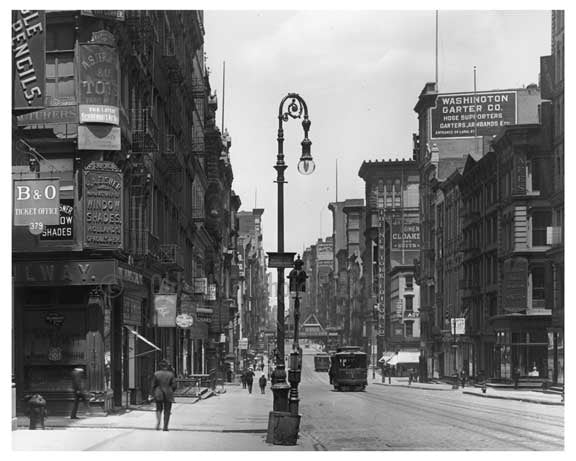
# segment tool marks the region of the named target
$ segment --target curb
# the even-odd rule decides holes
[[[90,425],[77,426],[55,425],[46,425],[46,430],[63,430],[72,428],[77,429],[95,429],[118,430],[145,430],[156,431],[155,427],[120,426],[112,425],[101,425],[94,424]],[[267,429],[259,428],[246,428],[242,429],[226,428],[187,428],[175,427],[170,429],[170,431],[187,432],[201,432],[224,433],[267,433]],[[19,425],[17,429],[19,431],[24,430],[28,430],[28,425]]]
[[[444,391],[452,391],[457,389],[447,388],[446,388],[424,387],[404,384],[389,384],[377,382],[375,382],[371,384],[376,384],[381,386],[394,387],[400,387],[418,389],[423,390]]]
[[[479,397],[488,398],[520,401],[548,405],[564,406],[564,402],[555,402],[533,399],[526,397],[503,396],[484,394],[480,394],[473,392],[467,391],[463,391],[464,394],[473,395]]]

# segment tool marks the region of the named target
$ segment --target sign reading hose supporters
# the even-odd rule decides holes
[[[89,164],[84,171],[83,191],[84,213],[84,244],[85,248],[104,249],[121,249],[123,245],[123,210],[122,206],[123,178],[122,173],[113,162],[100,162],[94,161]]]
[[[176,310],[177,294],[154,294],[154,307],[156,314],[156,326],[161,327],[176,327]]]
[[[21,10],[12,12],[12,44],[14,75],[13,89],[14,95],[13,108],[18,111],[27,111],[43,108],[45,95],[45,16],[45,11]]]
[[[49,179],[28,179],[14,180],[14,189],[13,193],[14,201],[14,226],[28,226],[30,232],[36,235],[41,234],[47,225],[58,225],[60,221],[59,177]]]
[[[497,134],[503,126],[516,124],[517,104],[517,95],[515,91],[493,91],[487,92],[449,94],[437,95],[435,107],[430,108],[430,128],[431,138],[452,138],[459,137],[492,136]]]

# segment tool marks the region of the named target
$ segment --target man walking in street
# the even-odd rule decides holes
[[[252,369],[250,367],[246,373],[246,383],[250,394],[252,393],[252,389],[254,373]]]
[[[159,363],[159,370],[154,373],[152,384],[152,394],[156,403],[156,417],[157,421],[156,430],[160,430],[160,426],[162,417],[162,411],[164,414],[164,420],[163,431],[168,431],[169,419],[170,419],[172,403],[174,402],[174,398],[173,394],[177,387],[176,380],[174,374],[170,369],[169,363],[165,360],[161,360]]]
[[[267,380],[264,374],[263,373],[259,380],[259,384],[261,391],[262,394],[265,394],[265,390],[267,382]]]

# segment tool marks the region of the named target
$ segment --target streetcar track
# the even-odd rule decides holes
[[[523,432],[528,435],[523,437],[534,440],[534,436],[538,437],[538,441],[542,443],[554,445],[564,448],[564,437],[539,430],[525,428],[521,426],[508,424],[502,425],[498,428],[498,432],[494,434],[493,422],[479,418],[474,423],[463,417],[444,411],[440,408],[436,407],[426,408],[427,413],[441,418],[445,424],[448,420],[451,424],[457,422],[470,427],[477,433],[481,428],[484,435],[489,436],[501,441],[514,444],[521,447],[532,450],[532,446],[524,443],[520,440],[511,440],[499,436],[500,432],[517,438],[519,435],[518,431]],[[405,410],[407,409],[414,414],[421,414],[422,408],[413,404],[408,400],[389,400],[380,398],[374,394],[368,393],[361,395],[357,393],[350,393],[352,397],[361,399],[366,398],[371,401],[376,402],[380,402],[384,401],[388,404],[392,404]],[[464,426],[454,426],[462,429]]]
[[[551,429],[555,428],[564,429],[564,424],[556,422],[556,418],[546,415],[527,414],[515,409],[509,410],[504,416],[498,409],[479,405],[475,410],[479,414],[472,423],[468,418],[445,411],[442,405],[450,404],[451,408],[457,410],[470,410],[470,405],[455,399],[447,400],[444,395],[440,400],[428,399],[427,403],[431,404],[426,413],[434,418],[440,418],[443,423],[449,422],[459,429],[468,430],[499,441],[507,445],[513,445],[509,448],[518,447],[527,450],[535,450],[534,443],[523,442],[523,438],[551,448],[564,449],[564,435],[559,435],[555,433],[539,429],[532,429],[508,422],[496,421],[499,426],[496,431],[494,417],[512,419],[521,417],[527,422],[536,422],[547,425]],[[383,393],[363,392],[361,393],[345,393],[350,397],[371,402],[391,404],[413,414],[421,414],[423,408],[415,404],[404,396],[395,395],[392,401]],[[312,371],[306,366],[304,376],[308,384],[315,384],[319,383],[329,386],[327,377]],[[323,433],[321,429],[315,428],[318,432]],[[386,444],[386,448],[390,448],[390,444]]]
[[[555,427],[560,429],[564,429],[564,423],[556,423],[556,418],[546,415],[533,415],[517,410],[508,410],[506,417],[523,417],[525,420],[536,421],[540,423],[546,423],[551,427]],[[497,408],[492,408],[484,406],[477,406],[476,411],[483,412],[487,417],[495,415],[503,417],[501,411]],[[454,399],[449,400],[451,408],[467,410],[471,408],[467,403],[458,401]],[[316,375],[316,381],[325,382],[327,381]],[[445,396],[440,396],[440,401],[448,403]],[[429,402],[434,404],[439,401],[430,399]],[[428,390],[426,389],[419,389],[415,388],[414,390]],[[365,394],[375,395],[368,392]]]

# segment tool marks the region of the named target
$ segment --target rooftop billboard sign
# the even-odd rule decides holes
[[[457,138],[481,136],[492,136],[497,134],[503,126],[517,124],[517,91],[501,91],[443,94],[437,95],[435,107],[429,108],[430,138]]]

